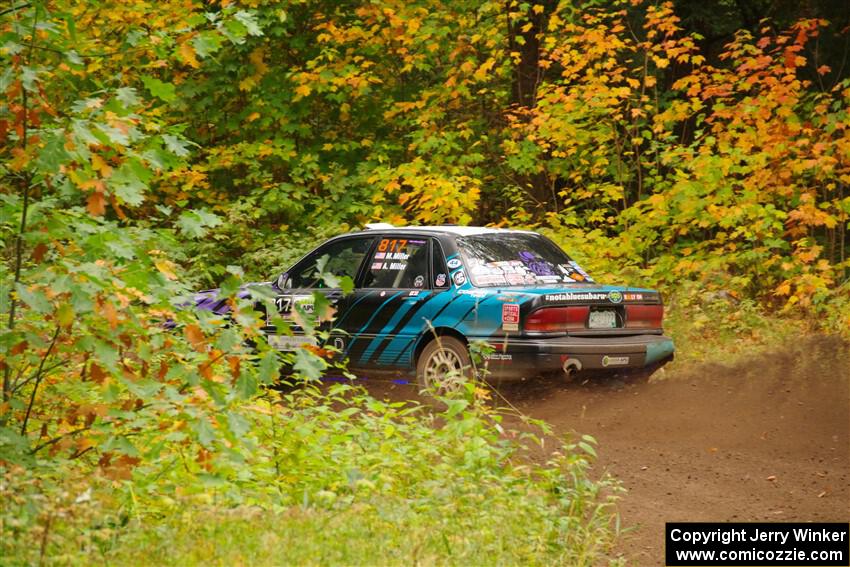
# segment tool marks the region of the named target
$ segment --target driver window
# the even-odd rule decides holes
[[[347,276],[354,280],[360,266],[372,243],[372,238],[355,238],[334,242],[320,248],[289,272],[286,284],[286,288],[323,288],[324,284],[316,269],[317,261],[324,256],[328,257],[324,272],[340,277]]]
[[[369,261],[369,270],[366,275],[363,287],[370,288],[377,288],[424,289],[428,288],[428,241],[423,239],[406,239],[384,238],[379,243]]]

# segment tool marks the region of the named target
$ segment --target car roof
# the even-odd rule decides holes
[[[531,231],[516,229],[509,229],[474,226],[442,225],[428,226],[410,226],[398,227],[387,225],[379,225],[374,228],[368,228],[365,230],[357,232],[356,234],[372,233],[397,232],[426,233],[449,234],[460,236],[469,236],[487,234],[501,234],[510,233],[537,234]]]

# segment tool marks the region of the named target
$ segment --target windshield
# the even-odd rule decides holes
[[[536,234],[516,233],[499,233],[458,238],[457,241],[473,285],[480,287],[514,286],[567,283],[592,283],[592,279],[581,267],[552,242]]]

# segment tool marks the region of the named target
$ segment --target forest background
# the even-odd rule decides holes
[[[582,494],[569,502],[596,503],[566,514],[585,531],[550,526],[558,545],[516,547],[539,559],[552,550],[592,559],[610,543],[611,523],[590,521],[587,510],[610,510],[602,488],[583,475],[593,444],[568,450],[544,471],[505,470],[507,456],[493,416],[473,394],[449,411],[462,430],[416,426],[403,409],[384,407],[358,390],[341,393],[359,419],[333,417],[323,396],[289,399],[290,421],[275,422],[276,399],[264,388],[278,373],[275,354],[242,348],[259,323],[233,299],[241,328],[174,309],[174,297],[217,285],[232,294],[244,281],[269,280],[323,238],[378,220],[400,224],[452,223],[535,228],[557,241],[600,281],[659,287],[667,298],[672,329],[685,357],[708,356],[712,338],[768,340],[778,332],[824,331],[850,336],[850,134],[850,14],[844,0],[590,1],[333,1],[193,0],[131,1],[12,0],[0,7],[0,224],[3,397],[0,403],[0,496],[19,499],[0,514],[6,557],[47,558],[96,549],[107,557],[134,549],[131,528],[215,487],[218,506],[252,505],[275,515],[299,502],[336,510],[346,489],[352,507],[361,489],[385,499],[421,498],[461,505],[423,481],[434,462],[425,458],[402,490],[358,460],[320,474],[318,464],[372,427],[404,447],[425,443],[450,470],[472,483],[463,431],[479,430],[481,461],[501,494],[506,484],[540,488],[528,527],[564,514],[541,479]],[[441,555],[468,531],[460,522],[443,538],[427,533],[410,551]],[[303,352],[295,362],[302,375],[315,378],[328,364],[315,353]],[[91,500],[92,471],[102,500],[84,513],[73,512]],[[274,485],[281,510],[262,507]],[[492,555],[492,549],[475,540],[466,551]],[[390,452],[359,440],[363,455]],[[469,500],[457,519],[477,508],[471,483]],[[178,321],[178,333],[161,328],[165,317]],[[156,537],[179,539],[166,524]],[[295,474],[281,475],[283,453]],[[506,516],[521,505],[505,499]],[[490,521],[501,526],[495,503]]]

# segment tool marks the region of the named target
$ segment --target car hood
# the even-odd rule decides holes
[[[191,303],[198,309],[222,314],[227,313],[231,310],[228,301],[228,296],[223,295],[220,288],[214,288],[197,292],[193,295]],[[253,297],[252,290],[259,288],[270,288],[273,292],[277,289],[272,282],[253,282],[242,285],[235,294],[235,298],[244,299]]]

